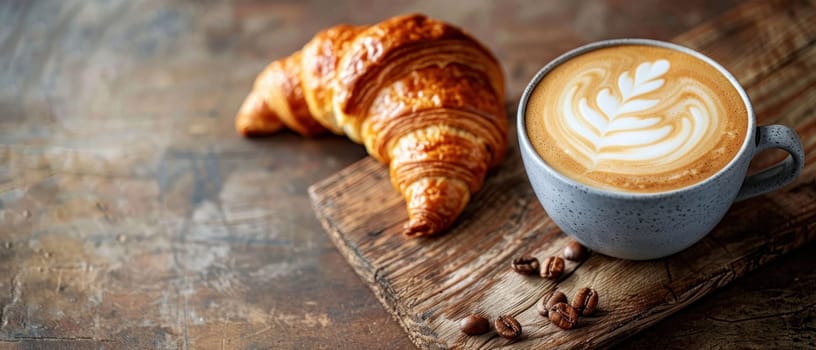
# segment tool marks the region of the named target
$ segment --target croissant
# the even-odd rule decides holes
[[[507,119],[504,108],[504,77],[498,61],[488,49],[472,37],[454,26],[417,14],[391,18],[371,26],[338,25],[320,32],[298,52],[268,65],[255,80],[254,87],[241,106],[236,118],[237,132],[247,136],[271,134],[285,127],[303,135],[312,136],[327,132],[346,135],[355,142],[364,144],[369,154],[389,167],[392,184],[406,199],[409,220],[404,227],[404,234],[411,237],[433,235],[450,227],[469,201],[471,194],[480,190],[488,170],[502,161],[507,145]]]

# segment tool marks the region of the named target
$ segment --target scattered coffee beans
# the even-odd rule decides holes
[[[518,338],[521,334],[522,330],[521,326],[517,320],[513,317],[509,315],[504,315],[497,318],[494,324],[496,331],[501,337],[509,339],[514,339]]]
[[[539,314],[550,319],[553,324],[562,329],[572,329],[578,321],[579,316],[590,316],[596,311],[599,298],[596,290],[589,288],[582,288],[576,293],[570,305],[565,294],[559,291],[555,291],[540,298],[536,305],[536,309]],[[565,262],[561,257],[555,256],[548,257],[540,264],[538,259],[529,255],[524,255],[513,260],[511,266],[515,272],[526,275],[539,273],[541,277],[555,280],[559,278],[565,269]],[[502,315],[495,320],[494,325],[497,334],[504,338],[513,340],[521,336],[522,330],[520,323],[511,315]],[[488,332],[490,328],[488,320],[483,316],[472,314],[460,321],[461,331],[469,335],[480,335]],[[573,261],[580,261],[586,258],[588,249],[575,240],[571,240],[563,250],[564,258]]]
[[[584,316],[588,316],[594,313],[596,310],[598,302],[598,293],[594,289],[588,288],[581,288],[576,294],[573,300],[572,304],[573,308],[577,309],[580,314]]]
[[[561,274],[564,270],[565,265],[563,259],[554,255],[553,257],[548,257],[541,266],[540,276],[544,278],[553,279],[557,279]]]
[[[546,317],[550,309],[554,305],[560,302],[567,303],[567,298],[562,292],[558,291],[554,291],[552,294],[546,295],[541,298],[537,304],[536,307],[539,314]]]
[[[580,261],[584,259],[587,253],[587,249],[576,240],[570,240],[570,243],[564,248],[563,253],[565,259],[573,261]]]
[[[549,312],[549,318],[551,322],[560,328],[565,329],[569,329],[575,326],[577,322],[578,318],[578,311],[574,308],[566,303],[560,302],[553,305]]]
[[[513,260],[511,264],[513,270],[520,274],[529,275],[537,273],[539,269],[539,262],[536,258],[529,255],[525,255],[520,257]]]
[[[461,331],[468,335],[480,335],[489,332],[489,323],[488,319],[479,315],[473,314],[463,318],[460,322]]]

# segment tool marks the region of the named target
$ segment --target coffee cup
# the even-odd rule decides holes
[[[722,66],[699,52],[673,43],[644,39],[615,39],[588,44],[563,54],[542,68],[527,86],[520,100],[517,118],[519,144],[525,169],[533,190],[550,218],[566,233],[593,250],[613,257],[635,260],[656,259],[676,253],[698,242],[718,224],[734,202],[773,191],[793,181],[803,169],[804,151],[798,136],[792,129],[781,125],[756,126],[754,110],[747,94],[734,77]],[[757,154],[773,147],[790,153],[782,162],[747,177],[750,160]]]

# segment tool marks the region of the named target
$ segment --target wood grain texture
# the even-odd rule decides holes
[[[714,292],[687,308],[669,317],[617,346],[618,349],[811,349],[816,348],[816,300],[811,296],[816,287],[816,273],[811,264],[816,253],[816,244],[811,243],[806,246],[777,260],[753,273],[737,280],[718,291]]]
[[[760,124],[781,123],[797,128],[808,155],[805,171],[795,183],[779,191],[735,204],[715,231],[693,247],[668,258],[647,262],[624,261],[595,254],[581,264],[568,263],[566,275],[556,282],[518,275],[508,268],[512,258],[526,253],[542,258],[559,254],[568,238],[544,214],[526,181],[517,148],[511,148],[507,159],[488,180],[484,189],[476,194],[454,229],[442,237],[408,240],[397,234],[406,217],[400,197],[392,190],[384,167],[367,158],[310,188],[313,203],[326,231],[357,273],[408,332],[413,342],[423,348],[494,348],[511,345],[515,348],[586,348],[610,346],[677,311],[714,290],[816,238],[816,166],[814,162],[816,93],[816,3],[805,1],[750,2],[675,39],[678,43],[697,48],[719,61],[741,81],[755,104]],[[582,319],[577,329],[564,332],[538,316],[533,305],[539,297],[557,288],[570,296],[585,285],[597,289],[601,296],[600,315]],[[523,338],[511,343],[492,332],[478,337],[467,337],[458,330],[458,320],[475,311],[493,319],[502,314],[516,315],[525,330]],[[778,153],[767,152],[754,162],[755,169],[777,160]]]

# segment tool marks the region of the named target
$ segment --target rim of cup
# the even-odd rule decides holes
[[[748,149],[751,141],[755,142],[756,120],[752,104],[745,90],[737,80],[726,68],[707,56],[697,51],[678,44],[658,40],[638,38],[621,38],[594,42],[575,48],[555,58],[538,71],[527,85],[522,94],[517,111],[517,133],[520,146],[529,150],[532,161],[556,178],[574,187],[580,188],[588,192],[608,197],[630,199],[657,199],[673,196],[679,193],[690,192],[709,182],[721,177],[733,167]],[[642,45],[666,48],[690,55],[701,60],[713,67],[728,80],[741,97],[746,109],[747,127],[743,143],[734,157],[723,167],[714,174],[700,181],[687,186],[667,191],[648,193],[628,192],[611,190],[594,187],[581,183],[557,171],[544,161],[532,145],[527,135],[525,115],[529,98],[538,83],[551,71],[568,60],[585,53],[602,48],[627,45]]]

